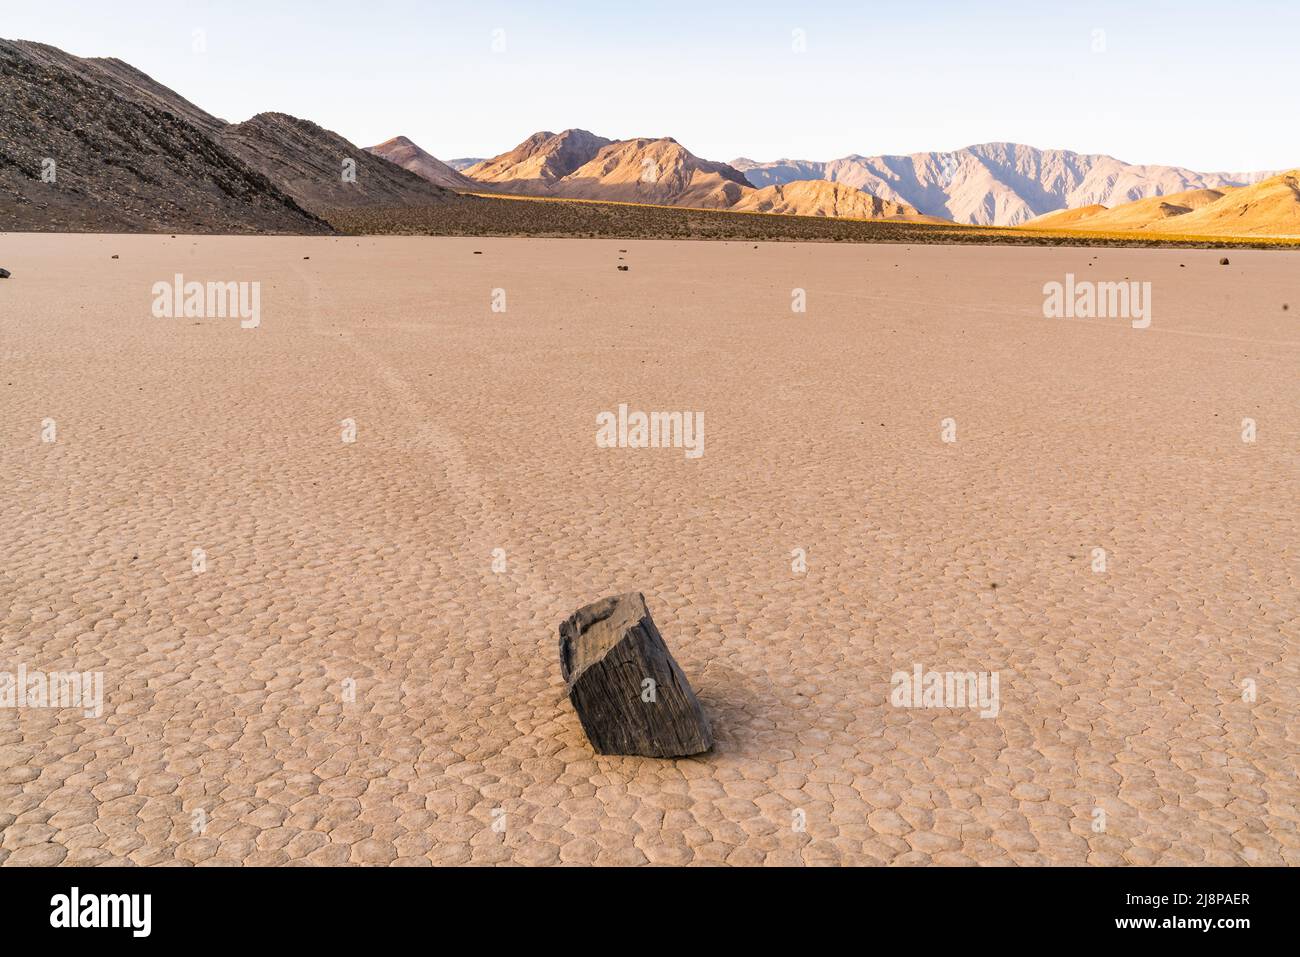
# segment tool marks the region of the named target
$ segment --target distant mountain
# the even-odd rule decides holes
[[[1162,220],[1181,216],[1217,201],[1227,194],[1223,191],[1211,189],[1194,189],[1186,191],[1142,199],[1109,208],[1101,204],[1092,204],[1074,209],[1055,211],[1022,224],[1028,228],[1081,228],[1084,223],[1090,224],[1088,228],[1125,230],[1142,229]]]
[[[1049,214],[1025,224],[1029,228],[1068,229],[1083,231],[1134,232],[1199,236],[1261,237],[1300,237],[1300,170],[1293,170],[1248,186],[1226,187],[1222,190],[1200,189],[1140,200],[1111,208],[1095,205]]]
[[[567,197],[707,208],[724,208],[732,206],[750,186],[742,174],[728,165],[700,159],[671,138],[641,138],[608,143],[588,162],[554,184],[553,193]]]
[[[1156,231],[1207,236],[1267,236],[1300,237],[1300,169],[1295,169],[1248,186],[1227,190],[1221,199],[1198,208],[1177,219],[1163,221]]]
[[[544,195],[550,193],[554,184],[588,162],[611,141],[581,129],[570,129],[558,134],[547,131],[534,134],[512,150],[493,158],[484,160],[465,169],[464,174],[482,184],[506,186],[513,192],[534,195]]]
[[[738,159],[733,165],[755,184],[763,186],[803,179],[823,179],[846,184],[885,199],[912,205],[923,214],[978,225],[1018,225],[1054,210],[1097,204],[1110,205],[1194,189],[1210,189],[1246,185],[1272,174],[1264,173],[1200,173],[1179,167],[1130,164],[1106,155],[1085,155],[1062,150],[1043,150],[1012,143],[987,143],[951,152],[918,153],[905,156],[851,156],[827,162],[782,159],[768,164]]]
[[[445,188],[461,190],[478,188],[478,184],[450,166],[425,151],[405,136],[399,136],[377,145],[365,148],[371,153],[412,172],[430,182]]]
[[[731,161],[729,165],[742,172],[753,186],[760,188],[803,180],[826,180],[825,171],[828,164],[824,162],[782,159],[767,163],[763,163],[742,157]]]
[[[214,141],[212,132],[225,124],[118,60],[82,59],[38,43],[0,41],[0,128],[0,229],[48,231],[147,231],[323,233],[331,228],[301,206],[272,179]]]
[[[750,190],[730,209],[740,211],[861,219],[890,219],[913,222],[928,219],[911,206],[884,200],[848,186],[821,180],[798,180],[787,183],[773,185],[757,190]]]
[[[741,173],[727,165],[700,159],[670,138],[646,138],[612,141],[583,130],[571,129],[558,134],[539,131],[510,151],[465,169],[465,175],[490,188],[504,192],[583,199],[701,207],[730,207],[749,185]]]
[[[484,161],[482,157],[468,157],[466,158],[460,158],[450,159],[446,161],[446,165],[459,172]]]

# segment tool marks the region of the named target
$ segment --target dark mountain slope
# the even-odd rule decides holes
[[[204,113],[120,62],[83,60],[42,45],[0,40],[0,229],[50,231],[128,231],[321,233],[331,229],[268,179],[220,146],[202,127],[181,114],[188,113],[206,124]],[[54,161],[54,183],[41,180],[46,159]]]

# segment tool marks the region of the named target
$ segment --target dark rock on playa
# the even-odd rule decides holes
[[[5,279],[10,278],[11,274],[7,269],[0,268],[0,279]]]
[[[710,727],[688,682],[666,646],[649,613],[642,594],[630,593],[608,597],[583,607],[559,626],[561,668],[567,691],[591,745],[597,753],[657,757],[689,756],[709,750],[713,744]]]
[[[630,267],[626,265],[618,265],[617,267],[619,271],[628,271]]]
[[[1224,257],[1219,260],[1220,265],[1228,265],[1231,263],[1227,257]]]

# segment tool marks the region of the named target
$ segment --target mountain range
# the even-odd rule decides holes
[[[1041,149],[1014,143],[983,143],[952,152],[917,153],[905,156],[851,156],[832,161],[788,160],[760,163],[743,157],[726,164],[700,159],[671,138],[642,138],[614,141],[579,128],[557,133],[537,132],[503,155],[464,164],[458,171],[484,190],[528,195],[781,212],[795,214],[881,218],[877,204],[854,201],[846,188],[888,205],[885,216],[940,220],[976,225],[1017,226],[1053,211],[1091,205],[1108,206],[1197,189],[1221,189],[1250,185],[1275,174],[1269,172],[1203,173],[1181,167],[1130,164],[1110,156]],[[377,151],[412,170],[394,151],[376,147]],[[841,189],[799,185],[814,182],[832,183]],[[784,187],[757,197],[754,193]]]
[[[0,229],[314,233],[331,231],[331,215],[343,211],[475,206],[485,194],[559,198],[769,214],[1080,230],[1246,236],[1300,235],[1300,197],[1295,173],[1203,173],[1177,166],[1135,165],[1108,156],[991,142],[954,151],[891,156],[850,156],[830,161],[784,160],[762,163],[743,158],[726,163],[700,158],[670,136],[609,139],[582,129],[537,132],[498,157],[440,160],[403,135],[366,149],[308,120],[270,111],[234,125],[211,114],[119,59],[78,57],[38,42],[0,41]],[[476,214],[462,210],[460,222],[473,222]]]
[[[508,152],[467,165],[460,172],[434,159],[403,136],[370,148],[375,153],[443,185],[451,185],[446,174],[458,175],[479,190],[507,194],[770,213],[911,221],[929,220],[910,205],[873,196],[848,186],[827,181],[783,183],[758,189],[733,165],[701,159],[670,137],[611,140],[578,128],[556,133],[545,131],[532,135]]]
[[[1259,181],[1273,173],[1202,173],[1175,166],[1135,165],[1101,154],[1081,154],[1059,149],[1045,150],[1014,143],[985,143],[950,152],[919,153],[902,156],[851,156],[827,162],[785,159],[763,164],[741,158],[731,163],[756,185],[784,183],[796,180],[821,179],[840,182],[887,200],[910,204],[923,213],[963,224],[1015,226],[1052,211],[1093,204],[1110,205],[1192,189],[1240,186]]]

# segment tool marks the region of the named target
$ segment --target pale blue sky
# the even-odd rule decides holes
[[[1005,140],[1114,155],[1131,162],[1178,164],[1205,171],[1300,167],[1300,125],[1296,121],[1300,3],[1295,0],[1079,2],[949,2],[945,0],[805,4],[694,2],[491,2],[200,0],[3,0],[0,35],[49,42],[76,54],[123,58],[219,117],[234,121],[271,109],[309,118],[364,146],[404,133],[441,158],[494,155],[538,130],[578,126],[611,138],[669,135],[710,159],[836,158],[843,155],[945,150],[979,142]],[[795,29],[806,35],[806,53],[792,50]],[[493,30],[504,30],[504,51],[493,51]],[[1104,52],[1093,52],[1096,30],[1104,31]],[[195,31],[203,31],[206,51],[195,52]]]

